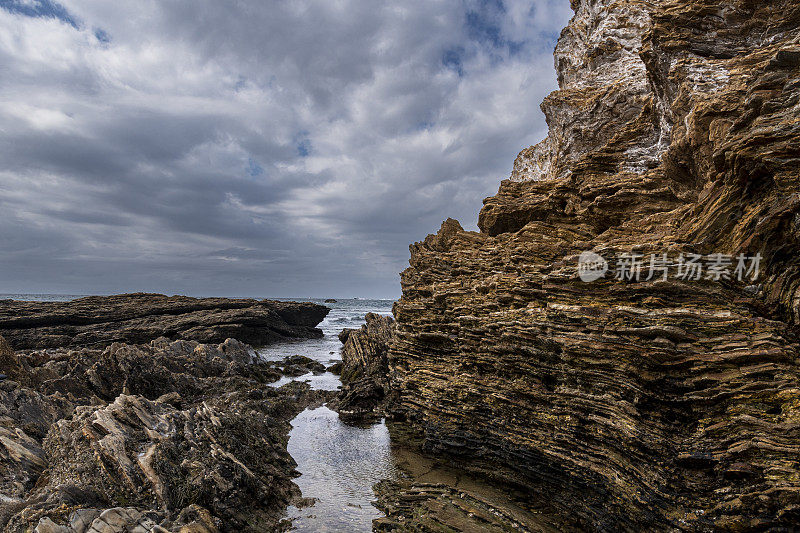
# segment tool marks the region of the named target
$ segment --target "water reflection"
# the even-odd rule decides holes
[[[305,509],[289,508],[289,514],[293,522],[293,530],[301,532],[370,532],[372,520],[382,514],[370,504],[375,499],[372,486],[382,479],[393,477],[395,473],[391,456],[389,431],[383,422],[365,427],[354,427],[343,424],[339,419],[338,414],[323,406],[319,408],[305,411],[292,421],[293,428],[290,434],[288,450],[297,463],[301,476],[295,480],[305,497],[319,500],[313,506]]]
[[[465,474],[462,470],[452,467],[447,461],[422,455],[414,445],[410,445],[403,424],[392,424],[391,431],[384,422],[358,427],[346,425],[340,421],[337,413],[324,406],[305,410],[292,421],[288,450],[297,463],[301,476],[295,479],[304,497],[316,499],[314,505],[300,509],[293,507],[288,508],[288,518],[292,520],[292,530],[303,533],[366,533],[372,531],[372,520],[383,515],[371,503],[376,499],[372,487],[383,478],[444,485],[460,491],[467,491],[476,497],[502,510],[521,524],[533,525],[533,531],[555,531],[528,510],[519,506],[517,501],[529,499],[522,495],[513,496],[505,488],[498,488]],[[277,361],[291,355],[302,355],[316,360],[327,366],[339,358],[341,343],[336,335],[344,327],[358,328],[363,323],[366,312],[391,314],[391,301],[341,301],[331,305],[332,311],[320,326],[325,334],[323,338],[278,344],[258,351],[264,360]],[[294,380],[307,381],[314,389],[335,390],[341,385],[339,377],[327,372],[320,375],[308,374],[297,377],[284,377],[270,385],[279,387]],[[483,527],[473,522],[464,531],[484,531]]]
[[[294,481],[300,487],[303,497],[317,499],[313,506],[300,509],[291,506],[287,512],[293,523],[292,531],[312,533],[339,532],[371,532],[372,520],[382,515],[371,503],[375,498],[372,486],[379,481],[394,475],[388,428],[383,422],[362,427],[349,426],[340,421],[337,413],[324,406],[316,409],[307,409],[292,421],[288,450],[297,463],[301,476]],[[320,326],[325,337],[277,344],[259,350],[259,355],[267,361],[279,361],[290,355],[302,355],[313,359],[327,366],[340,359],[341,344],[337,335],[344,327],[357,328],[361,326],[367,313],[390,314],[392,302],[384,300],[346,300],[327,305],[333,309]],[[341,384],[338,376],[327,372],[320,375],[310,373],[297,377],[284,377],[270,385],[280,387],[292,381],[307,381],[313,389],[336,390]]]

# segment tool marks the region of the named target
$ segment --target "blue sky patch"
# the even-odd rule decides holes
[[[111,37],[108,33],[103,30],[98,28],[99,29],[95,29],[94,34],[98,41],[102,43],[108,43],[111,41]]]
[[[443,66],[456,72],[461,77],[463,77],[463,56],[465,51],[463,47],[455,47],[457,48],[446,49],[442,56],[442,62]]]
[[[300,157],[306,157],[310,155],[312,149],[312,145],[310,140],[308,137],[308,131],[304,131],[297,134],[294,141],[296,145],[297,153]]]
[[[492,49],[507,49],[512,56],[522,51],[524,43],[511,40],[504,35],[502,30],[501,21],[507,11],[502,0],[479,0],[476,6],[466,12],[465,24],[468,37]]]
[[[54,18],[66,23],[78,29],[79,25],[76,19],[61,5],[51,0],[35,0],[28,2],[24,2],[20,0],[0,0],[0,8],[10,12],[36,18]]]
[[[255,160],[251,158],[248,158],[248,163],[246,171],[248,175],[252,177],[256,177],[260,176],[264,174],[264,170],[262,166]]]

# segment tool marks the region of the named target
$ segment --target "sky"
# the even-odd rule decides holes
[[[474,229],[483,198],[496,193],[501,180],[509,176],[516,153],[546,137],[546,124],[538,104],[556,85],[552,54],[558,34],[571,15],[568,0],[440,0],[381,2],[370,0],[235,0],[140,0],[133,2],[98,0],[0,0],[0,293],[106,294],[139,291],[212,296],[397,298],[400,294],[399,272],[408,266],[409,244],[437,231],[444,218],[457,218],[466,229]]]

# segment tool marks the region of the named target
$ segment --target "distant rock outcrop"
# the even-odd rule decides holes
[[[486,199],[479,218],[480,233],[464,231],[456,221],[446,221],[439,233],[411,246],[410,266],[402,275],[403,297],[395,306],[396,332],[389,358],[394,417],[407,419],[420,430],[428,451],[444,453],[460,465],[520,486],[532,504],[543,501],[554,510],[553,529],[585,531],[788,531],[800,524],[800,372],[798,339],[800,312],[800,3],[693,0],[646,1],[572,0],[575,17],[561,35],[555,54],[560,88],[543,102],[551,134],[542,144],[523,151],[496,196]],[[733,259],[728,276],[677,277],[680,254]],[[739,281],[733,273],[738,256],[761,257],[761,277]],[[583,282],[577,268],[581,253],[590,251],[610,262],[595,261],[599,276]],[[640,276],[615,269],[612,260],[625,253],[642,261]],[[647,274],[649,262],[665,255],[669,276]]]
[[[102,347],[118,342],[136,344],[149,342],[160,337],[176,340],[192,340],[205,343],[219,343],[230,337],[257,346],[293,337],[320,337],[323,333],[316,327],[331,309],[319,304],[246,299],[198,298],[139,293],[104,297],[88,297],[66,302],[25,302],[6,300],[0,301],[0,332],[16,350],[50,348],[91,346]]]

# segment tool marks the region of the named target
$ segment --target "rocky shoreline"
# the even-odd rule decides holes
[[[302,505],[302,497],[293,481],[295,464],[286,449],[291,420],[306,407],[320,405],[334,393],[311,390],[307,384],[292,383],[276,389],[267,385],[282,376],[284,370],[304,362],[291,359],[275,364],[261,361],[250,346],[230,338],[219,344],[202,344],[194,340],[172,340],[162,337],[143,344],[113,343],[104,348],[87,347],[16,351],[0,336],[0,406],[0,526],[9,532],[66,533],[142,531],[198,532],[237,531],[279,531],[289,526],[282,522],[288,504]],[[301,332],[311,333],[316,325],[308,316],[308,304],[281,303],[281,307],[264,307]],[[130,320],[122,320],[122,335],[130,335]],[[139,298],[135,296],[123,312],[125,316]],[[179,337],[193,335],[199,330],[175,333]],[[21,338],[32,339],[32,329]],[[86,310],[86,300],[77,304]],[[50,329],[42,334],[50,339]]]
[[[347,421],[361,423],[387,417],[395,441],[465,474],[498,481],[513,495],[500,503],[479,495],[461,481],[422,481],[407,471],[376,485],[377,507],[387,515],[373,522],[375,531],[794,531],[800,523],[800,247],[800,7],[796,2],[571,0],[576,15],[562,33],[555,53],[559,87],[542,105],[550,130],[545,141],[520,153],[511,176],[483,206],[475,233],[448,218],[438,232],[411,246],[410,266],[401,274],[403,294],[391,318],[369,315],[362,329],[344,331],[341,363],[342,391],[325,393],[296,382],[277,389],[266,386],[280,377],[326,372],[320,361],[292,355],[271,364],[254,357],[250,345],[322,335],[316,327],[328,311],[324,306],[270,301],[187,298],[140,294],[82,299],[67,303],[0,302],[0,465],[0,524],[6,531],[39,533],[279,531],[287,504],[304,504],[292,479],[296,465],[286,450],[289,421],[305,408],[327,402]],[[676,276],[688,255],[707,261],[758,256],[761,266],[749,280],[727,275]],[[587,253],[598,276],[587,280],[579,266]],[[628,271],[609,263],[627,255]],[[651,270],[659,259],[664,277]]]
[[[0,300],[0,333],[16,350],[70,347],[103,347],[115,342],[134,344],[146,343],[161,337],[173,340],[190,340],[211,344],[224,342],[228,337],[256,346],[260,346],[291,338],[322,337],[322,332],[316,327],[327,315],[330,309],[319,304],[246,299],[203,298],[138,293],[110,296],[93,296],[65,302],[28,302],[8,300]]]

